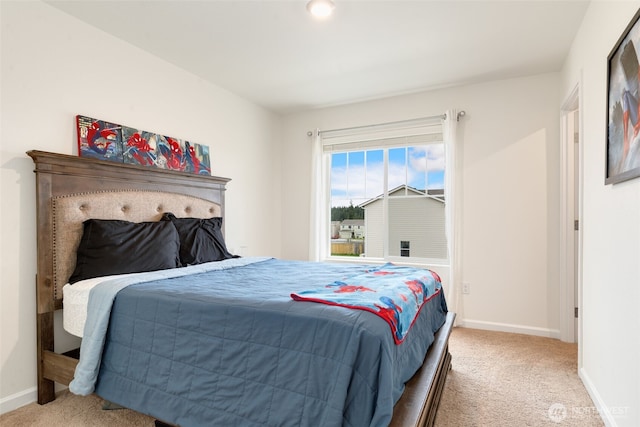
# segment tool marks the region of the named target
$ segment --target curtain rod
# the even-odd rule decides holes
[[[362,129],[369,129],[379,127],[395,125],[410,124],[414,122],[420,122],[426,120],[432,120],[437,119],[446,120],[446,112],[444,114],[405,120],[388,122],[381,123],[370,125],[364,125],[344,128],[325,130],[318,130],[318,133],[321,134],[327,132],[335,132],[348,131]],[[457,113],[457,121],[466,114],[464,110]],[[308,131],[307,133],[308,137],[313,135],[313,131]]]

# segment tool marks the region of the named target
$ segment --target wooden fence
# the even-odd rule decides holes
[[[350,241],[346,242],[331,242],[331,255],[354,256],[360,256],[364,251],[364,241]]]

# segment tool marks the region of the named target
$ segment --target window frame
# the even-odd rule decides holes
[[[403,257],[409,257],[410,259],[410,249],[411,251],[410,245],[411,247],[410,242],[412,241],[406,241],[400,240],[400,256]],[[406,251],[407,255],[403,255],[403,252]]]
[[[359,263],[378,263],[391,262],[399,264],[416,265],[449,266],[450,262],[448,249],[446,258],[434,258],[405,256],[389,254],[389,225],[388,221],[389,211],[389,197],[388,178],[389,156],[390,149],[403,147],[407,149],[411,147],[435,144],[445,144],[442,133],[413,134],[418,137],[426,136],[424,142],[418,142],[413,138],[409,138],[406,144],[399,144],[395,142],[391,144],[385,144],[381,141],[390,140],[396,140],[397,137],[381,138],[374,137],[367,139],[360,139],[355,143],[322,144],[323,146],[330,145],[330,149],[323,149],[324,162],[328,166],[324,169],[323,178],[327,184],[326,188],[325,200],[327,212],[327,227],[331,228],[331,207],[332,203],[331,186],[332,154],[374,150],[383,150],[384,179],[382,199],[383,205],[383,223],[382,227],[383,241],[383,257],[357,256],[343,256],[331,254],[331,233],[326,233],[325,240],[326,252],[322,258],[327,261],[333,261]],[[449,215],[449,210],[445,208],[445,225],[447,221],[446,215]],[[446,178],[443,183],[443,190],[446,183]],[[445,165],[448,165],[445,158]]]

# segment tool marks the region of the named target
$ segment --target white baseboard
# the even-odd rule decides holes
[[[583,368],[578,370],[578,374],[584,385],[589,395],[594,403],[595,408],[608,408],[602,399],[600,395],[591,380],[589,376]],[[606,427],[616,427],[617,423],[615,419],[612,414],[612,409],[607,410],[598,410],[599,414],[605,424]]]
[[[37,401],[37,388],[33,387],[14,394],[1,399],[0,400],[0,415],[11,411],[19,408],[26,405]]]
[[[458,326],[469,328],[494,331],[503,332],[517,333],[521,334],[539,336],[557,339],[560,339],[560,332],[559,330],[520,325],[509,324],[474,320],[470,319],[462,319],[458,322]]]

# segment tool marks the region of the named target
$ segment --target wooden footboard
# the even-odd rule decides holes
[[[433,425],[448,371],[451,366],[451,356],[448,350],[448,341],[455,318],[455,313],[448,312],[444,325],[436,332],[434,341],[425,358],[423,365],[405,386],[405,391],[394,407],[394,415],[390,427],[406,427],[410,426],[420,427]]]

